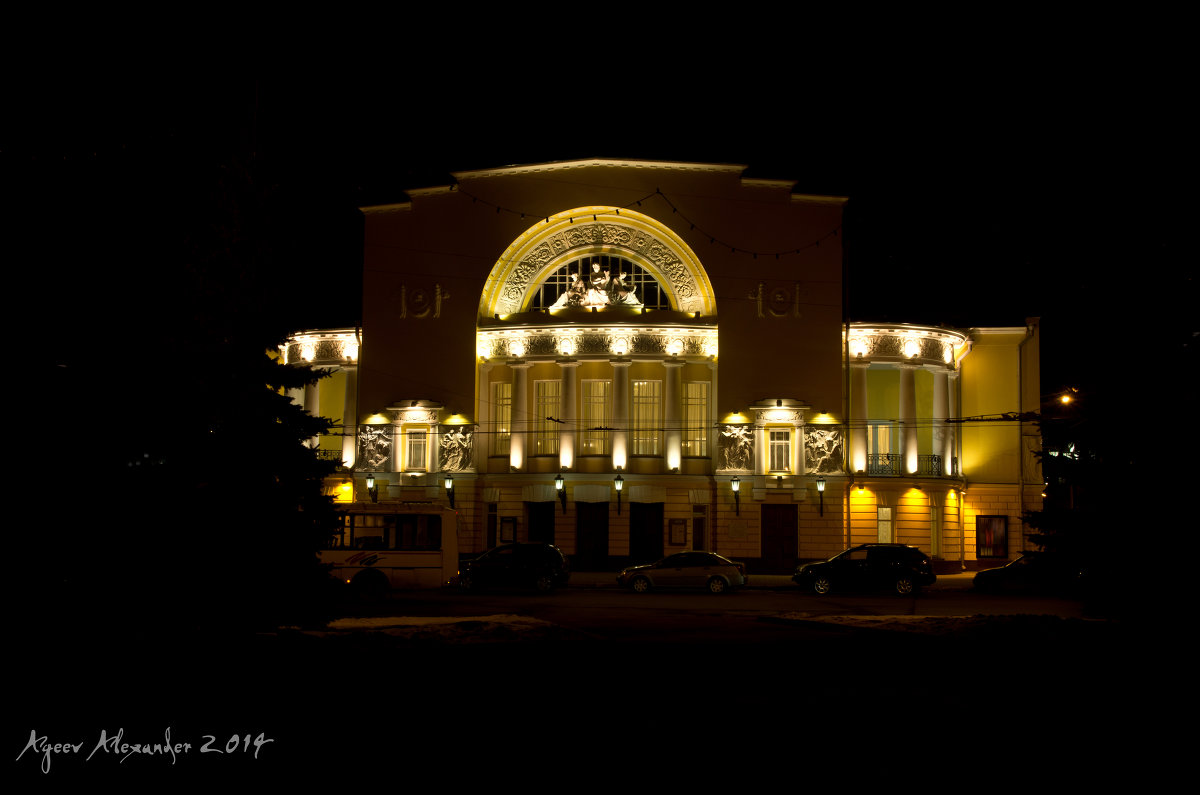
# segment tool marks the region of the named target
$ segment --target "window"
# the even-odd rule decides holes
[[[769,458],[769,472],[791,472],[791,430],[769,430],[768,448]]]
[[[684,386],[683,403],[683,412],[684,428],[682,446],[682,456],[706,457],[709,455],[708,443],[709,423],[708,398],[709,382],[686,382]]]
[[[879,507],[877,511],[878,543],[893,543],[893,509],[890,507]]]
[[[492,410],[493,440],[492,455],[508,455],[511,447],[512,382],[501,382],[492,384]]]
[[[532,310],[546,309],[575,304],[603,306],[614,304],[629,304],[655,309],[670,310],[668,295],[649,272],[642,267],[624,258],[606,255],[589,255],[572,261],[552,274],[534,291],[530,304]]]
[[[1007,516],[984,516],[976,516],[976,553],[978,558],[1007,558]]]
[[[606,430],[593,430],[597,428],[609,428],[611,405],[611,381],[603,380],[585,380],[582,384],[582,407],[580,449],[580,455],[605,455],[609,453],[610,432]]]
[[[533,455],[550,455],[557,454],[559,449],[560,381],[556,380],[536,381],[536,406],[535,431]]]
[[[661,424],[660,381],[634,381],[632,387],[632,455],[660,456],[660,430]]]
[[[405,551],[435,551],[441,548],[441,516],[433,514],[361,515],[342,514],[339,518],[339,528],[330,538],[327,548],[334,549],[400,550]]]
[[[406,440],[405,471],[424,471],[428,469],[427,453],[428,449],[428,428],[409,428],[404,431]]]

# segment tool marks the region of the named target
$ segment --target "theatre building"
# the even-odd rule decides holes
[[[470,555],[509,540],[551,541],[572,557],[575,570],[606,570],[685,549],[711,550],[747,563],[750,571],[790,572],[797,561],[825,557],[859,542],[892,541],[914,544],[952,569],[1012,556],[1022,548],[1021,514],[1040,500],[1036,428],[1020,421],[1020,413],[1038,408],[1037,322],[1006,328],[960,329],[844,322],[841,231],[843,198],[797,194],[791,181],[744,179],[742,166],[590,159],[458,173],[451,184],[408,191],[406,202],[365,208],[363,326],[296,334],[283,355],[335,371],[295,399],[338,424],[332,435],[313,441],[345,467],[329,486],[350,511],[373,500],[451,502],[459,515],[459,550]]]

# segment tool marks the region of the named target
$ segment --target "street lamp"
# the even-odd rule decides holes
[[[450,507],[455,508],[454,495],[454,491],[453,476],[450,474],[446,474],[444,478],[444,484]]]
[[[378,498],[378,488],[373,473],[368,473],[366,481],[367,492],[372,502],[377,504]]]
[[[562,507],[564,515],[566,511],[566,505],[565,482],[564,477],[561,472],[555,476],[554,484]]]
[[[740,515],[740,481],[738,477],[734,476],[731,481],[731,487],[735,501],[735,515]]]
[[[818,476],[816,480],[816,484],[819,497],[819,515],[823,517],[823,498],[826,482],[823,476]]]
[[[617,511],[619,515],[621,512],[621,495],[624,482],[622,476],[618,473],[614,479],[614,485],[617,496]]]

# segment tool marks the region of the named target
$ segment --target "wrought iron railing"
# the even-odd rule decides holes
[[[918,475],[922,476],[941,477],[943,474],[942,461],[942,456],[934,454],[926,454],[924,455],[918,455]]]
[[[869,454],[867,457],[867,474],[875,476],[899,476],[901,473],[901,458],[899,454]]]

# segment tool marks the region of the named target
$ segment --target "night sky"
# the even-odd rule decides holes
[[[1115,356],[1135,355],[1146,339],[1127,342],[1125,320],[1154,325],[1156,338],[1185,346],[1194,328],[1195,286],[1182,231],[1192,225],[1182,148],[1187,132],[1171,54],[1165,54],[1133,73],[1119,60],[1088,67],[1058,55],[1018,74],[1000,63],[985,69],[937,69],[934,61],[917,57],[908,69],[877,68],[854,72],[845,65],[805,66],[785,57],[736,69],[708,61],[656,83],[622,83],[612,96],[587,85],[538,85],[524,74],[483,84],[409,70],[394,75],[355,70],[224,73],[97,72],[16,86],[16,106],[27,109],[2,145],[11,259],[30,280],[21,290],[49,310],[45,352],[77,349],[79,328],[157,315],[146,307],[167,305],[184,241],[208,224],[214,178],[231,162],[249,163],[276,211],[269,233],[281,263],[280,285],[303,285],[315,272],[338,275],[317,293],[297,294],[296,326],[352,325],[360,319],[361,205],[405,200],[404,189],[446,184],[454,170],[591,157],[635,158],[745,164],[748,176],[795,179],[797,192],[848,196],[844,233],[851,318],[962,326],[1018,325],[1034,315],[1043,318],[1044,390],[1051,392]],[[1101,357],[1080,356],[1078,341],[1113,334]]]

